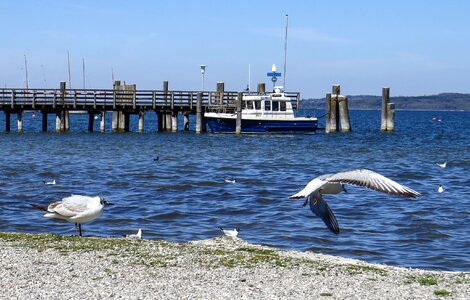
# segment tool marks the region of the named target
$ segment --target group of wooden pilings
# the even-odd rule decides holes
[[[348,99],[344,96],[340,94],[340,85],[335,84],[332,88],[332,93],[326,94],[326,111],[325,132],[327,133],[336,132],[340,130],[343,132],[347,132],[351,131],[351,126],[350,121]],[[384,131],[394,131],[395,104],[390,102],[390,87],[384,87],[382,91],[381,130]]]

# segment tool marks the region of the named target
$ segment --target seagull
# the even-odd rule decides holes
[[[447,162],[443,162],[445,163],[436,163],[439,167],[444,168],[446,168],[447,164]]]
[[[157,156],[157,157],[152,160],[156,161],[159,161],[159,156]]]
[[[238,227],[232,230],[225,230],[221,227],[219,227],[222,232],[223,233],[227,236],[232,237],[236,237],[238,234],[240,230],[240,228],[238,228]]]
[[[101,216],[104,207],[108,205],[113,205],[113,203],[107,201],[102,197],[93,197],[78,195],[71,195],[71,196],[64,198],[60,201],[54,202],[47,206],[32,204],[33,208],[48,212],[43,216],[46,218],[54,218],[63,219],[69,222],[75,223],[75,228],[78,236],[82,236],[81,223],[92,221]]]
[[[443,185],[439,185],[438,190],[439,193],[443,193],[445,191],[443,187],[441,186]]]
[[[55,185],[56,184],[56,180],[55,179],[51,181],[43,181],[45,185]]]
[[[226,178],[224,178],[224,181],[227,183],[236,183],[236,181],[234,178],[233,180]]]
[[[142,239],[142,231],[140,228],[136,234],[125,235],[126,238],[133,239]]]
[[[364,169],[358,169],[356,170],[344,171],[334,174],[322,175],[310,181],[302,191],[288,197],[292,199],[307,198],[303,205],[306,206],[309,202],[311,211],[317,216],[319,216],[330,230],[335,234],[339,234],[340,229],[335,216],[325,200],[322,197],[323,194],[337,194],[345,190],[343,184],[347,184],[365,187],[376,191],[399,196],[415,198],[421,194],[411,189],[381,175],[372,171]]]

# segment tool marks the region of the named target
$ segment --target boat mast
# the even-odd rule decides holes
[[[69,52],[67,49],[67,53],[68,67],[68,72],[69,86],[69,90],[71,87],[71,76],[70,61],[69,56]]]
[[[28,71],[27,66],[27,62],[26,55],[24,55],[25,71],[26,88],[27,89],[29,89]]]
[[[83,57],[82,60],[82,65],[83,81],[83,89],[85,89],[85,61]]]
[[[284,52],[284,69],[283,86],[284,90],[286,90],[286,73],[287,55],[287,43],[288,25],[288,14],[285,15],[286,19],[285,34]]]

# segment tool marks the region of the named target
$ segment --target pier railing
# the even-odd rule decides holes
[[[198,95],[199,91],[173,91],[151,90],[134,90],[94,89],[40,89],[4,88],[0,90],[0,110],[14,110],[18,109],[25,110],[55,110],[59,109],[74,110],[86,110],[90,111],[105,110],[126,110],[130,111],[157,110],[165,109],[179,111],[195,111],[197,105]],[[222,110],[233,109],[236,105],[236,101],[238,92],[230,91],[219,92],[215,91],[206,91],[202,93],[202,107],[206,110]],[[295,105],[299,99],[300,94],[296,92],[286,93],[289,97],[296,99],[293,103]]]

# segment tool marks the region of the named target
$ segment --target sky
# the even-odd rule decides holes
[[[282,85],[285,76],[286,90],[300,92],[303,98],[319,98],[330,92],[332,84],[340,84],[342,95],[381,95],[382,87],[390,87],[391,96],[410,96],[429,95],[447,92],[470,93],[470,1],[462,0],[322,0],[258,1],[242,0],[232,1],[188,0],[156,1],[30,0],[0,0],[0,87],[21,88],[26,86],[25,68],[28,72],[28,86],[35,88],[58,88],[61,80],[69,83],[68,64],[70,60],[71,88],[112,88],[112,78],[137,85],[137,89],[162,89],[162,81],[169,80],[169,90],[202,90],[201,64],[207,65],[204,77],[205,90],[215,90],[217,82],[225,82],[225,90],[242,91],[250,82],[252,91],[259,82],[265,82],[267,89],[272,89],[272,84],[266,73],[271,71],[272,64],[276,64],[278,72],[283,73],[286,14],[288,14],[287,71],[277,82]]]

